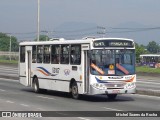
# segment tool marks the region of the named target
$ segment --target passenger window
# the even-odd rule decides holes
[[[61,45],[61,56],[60,61],[61,59],[61,64],[69,64],[69,45]]]
[[[43,59],[43,46],[37,46],[37,63],[42,63]]]
[[[55,64],[59,64],[60,59],[59,58],[60,50],[60,46],[58,45],[52,45],[51,50],[51,63]]]
[[[43,61],[45,63],[50,63],[50,50],[51,52],[50,47],[49,45],[45,45],[44,48]]]
[[[23,63],[25,62],[25,46],[21,46],[20,49],[20,62]]]
[[[32,63],[36,63],[37,61],[37,57],[36,52],[37,54],[36,49],[38,48],[34,45],[33,47],[32,45]]]
[[[71,64],[80,65],[81,63],[81,46],[79,45],[71,45],[70,58],[70,62]]]

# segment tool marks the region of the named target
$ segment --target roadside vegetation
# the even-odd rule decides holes
[[[155,73],[160,74],[160,68],[151,68],[147,66],[137,66],[136,68],[136,72],[139,73]]]
[[[0,64],[4,64],[2,63],[7,64],[18,64],[18,61],[16,60],[0,60]]]

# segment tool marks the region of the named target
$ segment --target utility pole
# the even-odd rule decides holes
[[[11,40],[12,42],[11,37],[12,37],[10,33],[10,45],[9,50],[10,62],[11,60],[11,45],[12,43]]]
[[[37,17],[37,41],[39,41],[39,38],[40,34],[39,36],[40,28],[40,0],[38,0],[38,8],[37,12],[38,10]]]

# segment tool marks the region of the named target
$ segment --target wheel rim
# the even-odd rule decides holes
[[[76,86],[73,86],[72,90],[72,94],[75,98],[77,96],[78,92],[78,90]]]
[[[36,83],[34,83],[34,87],[35,93],[37,91],[37,87]]]

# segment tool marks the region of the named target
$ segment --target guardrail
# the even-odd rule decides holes
[[[0,59],[5,60],[9,60],[10,59],[14,60],[18,60],[19,56],[19,52],[10,52],[6,51],[8,52],[4,51],[0,51]]]
[[[9,55],[14,56],[19,56],[19,52],[10,52],[0,51],[0,56],[5,56],[3,55],[7,56],[11,56]]]

